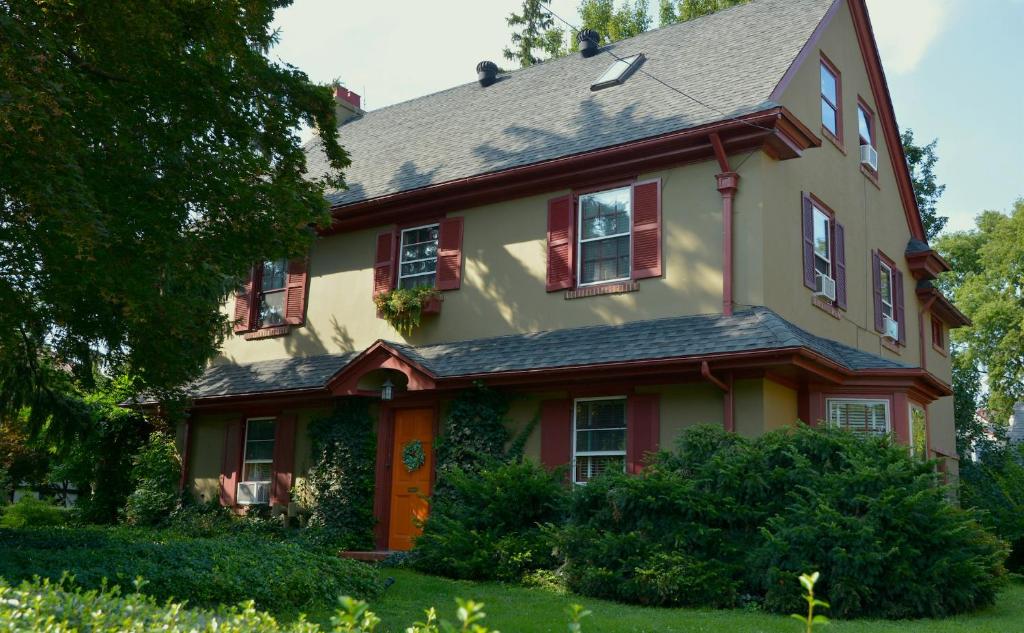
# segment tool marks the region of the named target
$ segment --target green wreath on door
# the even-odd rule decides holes
[[[422,442],[418,439],[412,439],[403,446],[402,453],[402,461],[409,473],[416,471],[424,465],[426,456]]]

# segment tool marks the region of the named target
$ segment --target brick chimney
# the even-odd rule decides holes
[[[336,115],[338,124],[340,125],[352,118],[362,115],[364,112],[361,107],[361,96],[350,90],[340,85],[335,87],[334,92],[334,96],[336,104]]]

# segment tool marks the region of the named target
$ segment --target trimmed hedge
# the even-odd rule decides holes
[[[212,538],[188,538],[168,532],[122,528],[78,528],[67,529],[0,530],[0,576],[11,582],[29,579],[35,576],[57,580],[67,573],[73,576],[76,584],[88,589],[101,588],[104,584],[131,587],[138,576],[146,581],[141,591],[160,600],[173,599],[199,606],[209,606],[252,599],[258,606],[276,611],[335,601],[342,594],[368,598],[381,591],[382,582],[376,570],[362,563],[341,559],[333,555],[309,550],[289,542],[268,542],[257,537],[231,536]]]
[[[760,602],[769,610],[786,614],[799,610],[804,601],[791,579],[804,570],[819,570],[823,576],[816,590],[830,599],[833,616],[894,618],[943,617],[992,604],[1005,576],[1006,546],[980,526],[974,513],[951,505],[935,474],[933,464],[912,459],[905,448],[888,438],[863,439],[844,432],[801,427],[772,432],[751,441],[710,426],[690,430],[681,437],[676,453],[661,455],[644,476],[608,475],[574,491],[568,521],[558,535],[568,587],[582,594],[644,604],[733,606],[742,601]]]

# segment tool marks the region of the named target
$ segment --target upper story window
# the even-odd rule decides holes
[[[931,336],[933,346],[944,353],[946,348],[945,333],[945,329],[942,321],[933,315],[931,318]]]
[[[880,276],[879,274],[882,311],[882,315],[895,320],[893,282],[893,274],[892,269],[885,261],[881,261],[879,266]]]
[[[859,141],[860,145],[868,145],[874,147],[875,143],[874,138],[874,114],[862,103],[858,105],[858,123]]]
[[[242,476],[238,484],[237,500],[239,504],[248,505],[269,503],[275,436],[275,420],[271,418],[255,418],[247,420],[245,437]]]
[[[831,236],[831,217],[814,205],[813,212],[814,265],[816,273],[833,278]]]
[[[840,72],[823,55],[820,62],[820,93],[822,124],[823,128],[835,138],[841,140],[841,95]]]
[[[579,250],[579,282],[580,286],[609,282],[628,280],[631,276],[631,192],[631,186],[586,194],[579,196]]]
[[[889,400],[855,399],[836,398],[826,400],[828,424],[833,427],[848,430],[858,435],[875,436],[883,436],[891,431]]]
[[[439,237],[440,233],[438,224],[401,230],[401,239],[398,284],[398,288],[432,287],[436,285],[436,275]]]
[[[574,482],[580,484],[585,483],[594,477],[606,472],[625,470],[627,417],[626,408],[627,399],[623,397],[596,398],[579,399],[575,401],[574,420],[573,461]]]
[[[285,314],[288,260],[281,259],[263,262],[259,269],[259,288],[257,327],[266,327],[280,325],[285,322]]]

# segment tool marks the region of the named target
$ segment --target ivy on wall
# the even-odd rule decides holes
[[[309,527],[320,530],[325,544],[344,549],[372,549],[375,520],[373,514],[375,473],[376,436],[368,400],[361,398],[349,398],[340,401],[332,413],[311,422],[308,431],[312,445],[313,463],[305,479],[298,487],[298,499],[310,510]]]

